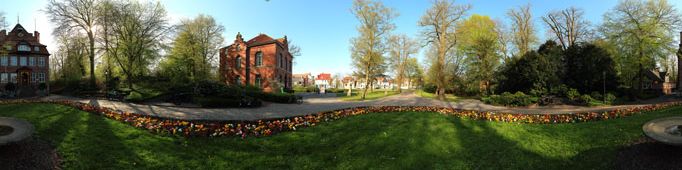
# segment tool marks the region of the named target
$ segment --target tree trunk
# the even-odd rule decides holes
[[[96,82],[94,70],[95,70],[95,46],[94,48],[95,40],[92,31],[88,31],[89,46],[90,50],[89,48],[90,69],[90,86],[92,89],[96,89]]]

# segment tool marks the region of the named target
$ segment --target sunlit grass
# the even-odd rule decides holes
[[[433,93],[425,92],[422,90],[418,90],[414,92],[421,97],[434,99],[438,99],[438,97],[437,95]],[[460,100],[461,98],[452,94],[446,94],[445,97],[446,100],[450,102],[456,102]]]
[[[398,91],[392,90],[375,89],[374,91],[370,92],[370,90],[368,90],[364,100],[372,100],[381,98],[393,95],[399,94]],[[337,95],[342,99],[340,100],[349,101],[362,101],[361,97],[363,89],[357,89],[352,91],[350,92],[352,92],[351,96],[347,96],[347,92],[345,93],[337,93]]]

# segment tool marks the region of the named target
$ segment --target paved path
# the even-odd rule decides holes
[[[644,104],[595,107],[567,106],[556,106],[529,108],[512,108],[500,106],[494,106],[483,103],[477,100],[466,99],[455,102],[448,102],[425,98],[420,97],[411,92],[408,92],[397,95],[390,96],[379,99],[368,101],[343,101],[336,97],[320,95],[322,96],[311,95],[304,97],[304,104],[292,104],[264,103],[263,107],[255,108],[188,108],[138,104],[106,100],[88,99],[81,99],[77,98],[53,95],[42,99],[49,100],[72,100],[104,107],[125,111],[156,116],[188,120],[251,120],[270,119],[305,115],[325,111],[364,106],[439,106],[466,110],[489,111],[505,113],[523,113],[528,114],[549,113],[553,114],[566,113],[607,111],[618,108],[644,106]]]

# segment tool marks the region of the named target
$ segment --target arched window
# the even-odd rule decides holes
[[[255,66],[261,66],[262,64],[262,55],[263,55],[261,51],[260,51],[256,53],[256,57]]]
[[[239,56],[237,56],[235,60],[235,68],[237,69],[241,69],[241,57]]]

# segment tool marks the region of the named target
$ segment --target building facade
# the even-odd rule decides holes
[[[320,73],[315,79],[315,85],[319,88],[332,88],[333,86],[333,82],[332,77],[330,73]]]
[[[279,92],[280,88],[287,89],[292,89],[292,65],[293,57],[288,50],[288,42],[286,36],[278,39],[274,39],[264,34],[261,34],[245,42],[240,33],[238,33],[233,44],[220,49],[220,64],[219,69],[221,81],[229,85],[253,85],[261,88],[266,92]]]
[[[294,85],[296,85],[306,87],[312,85],[313,76],[309,73],[304,73],[300,74],[293,74],[293,78],[292,78]]]
[[[49,89],[49,58],[50,54],[47,50],[46,46],[40,43],[40,33],[36,31],[30,33],[18,23],[8,34],[5,29],[0,31],[0,62],[0,90],[5,94],[12,94],[21,97],[28,97],[46,93]],[[14,84],[14,90],[8,90],[8,84]]]

